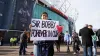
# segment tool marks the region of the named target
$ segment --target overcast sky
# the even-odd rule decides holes
[[[79,13],[78,19],[77,19],[76,23],[76,27],[77,33],[81,27],[82,28],[85,24],[89,24],[93,25],[93,28],[100,28],[100,0],[71,0],[71,2],[72,6],[71,4],[72,7],[77,9]]]
[[[81,30],[82,26],[83,28],[85,24],[89,24],[93,25],[94,30],[96,27],[96,29],[100,28],[100,24],[99,26],[100,22],[100,0],[68,0],[71,4],[71,5],[69,9],[67,15],[68,13],[67,17],[71,12],[72,14],[72,15],[76,13],[74,12],[72,12],[72,11],[76,9],[77,10],[79,14],[76,22],[76,30],[78,33],[80,28]],[[60,5],[64,2],[62,1],[67,1],[65,0],[46,0],[50,3],[53,4],[57,4],[57,6],[58,8],[62,6]],[[67,3],[65,3],[67,6],[69,6],[69,4]],[[71,7],[73,10],[71,11],[70,12],[71,8],[70,10]],[[59,2],[57,3],[57,1],[61,1]],[[75,16],[71,16],[73,17]],[[67,7],[67,8],[68,8],[68,7]]]

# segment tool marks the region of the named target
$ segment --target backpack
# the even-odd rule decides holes
[[[92,40],[95,41],[97,40],[97,37],[95,33],[92,37]]]

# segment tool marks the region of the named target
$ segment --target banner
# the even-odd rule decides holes
[[[31,22],[32,26],[31,30],[32,32],[30,40],[58,40],[58,32],[56,26],[60,24],[59,23],[58,21],[50,20],[46,20],[36,19],[32,19]]]
[[[16,0],[16,5],[15,12],[14,25],[14,29],[19,30],[23,30],[24,28],[28,29],[28,27],[31,21],[32,11],[33,5],[32,0]]]
[[[11,23],[13,16],[13,9],[14,11],[13,7],[14,9],[13,5],[12,0],[0,0],[0,29],[9,29],[9,27]],[[9,15],[9,13],[10,13],[10,14]]]

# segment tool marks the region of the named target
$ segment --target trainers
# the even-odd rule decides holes
[[[75,52],[72,54],[77,54]]]

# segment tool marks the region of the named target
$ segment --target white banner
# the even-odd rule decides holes
[[[59,23],[58,21],[50,20],[46,20],[36,19],[32,19],[31,22],[32,26],[31,31],[32,29],[32,32],[30,40],[58,40],[58,35],[57,32],[58,34],[56,26],[60,24]]]

